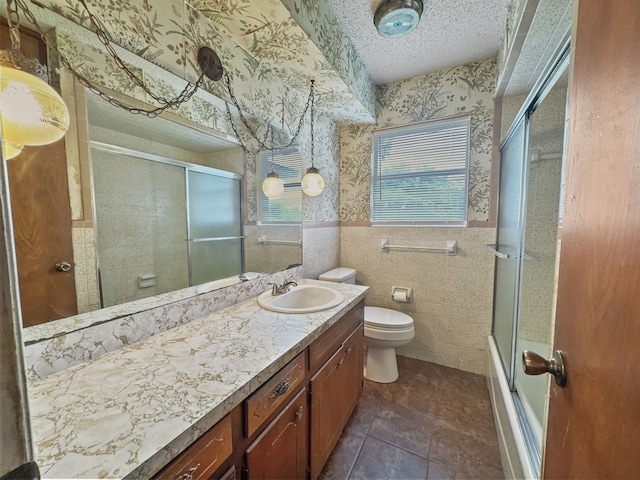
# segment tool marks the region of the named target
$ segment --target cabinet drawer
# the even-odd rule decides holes
[[[364,302],[362,301],[357,305],[341,319],[309,346],[309,354],[310,370],[313,372],[323,365],[328,359],[332,357],[335,353],[342,345],[346,338],[356,327],[360,323],[364,321]]]
[[[284,367],[266,383],[250,396],[245,402],[246,408],[246,434],[248,438],[261,426],[278,407],[284,404],[304,381],[306,372],[306,357],[304,351]]]
[[[161,480],[208,479],[225,460],[229,458],[232,453],[232,427],[231,418],[227,416],[204,434],[166,467],[156,478]]]

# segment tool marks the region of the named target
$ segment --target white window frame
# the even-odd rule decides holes
[[[374,130],[372,138],[371,158],[370,221],[371,226],[425,226],[466,227],[468,219],[468,195],[470,156],[470,136],[471,120],[468,114],[396,127]],[[439,217],[433,211],[420,215],[420,211],[416,210],[416,215],[400,215],[394,217],[392,208],[385,208],[379,200],[384,193],[384,182],[423,178],[444,178],[452,175],[457,176],[456,183],[462,182],[463,201],[454,205],[457,215],[451,216],[444,213]],[[405,166],[407,171],[393,174],[380,175],[380,171],[385,169],[383,162],[387,163],[386,168]],[[421,135],[425,143],[421,153],[417,144],[416,151],[412,151],[411,139],[420,140]],[[381,150],[389,146],[396,139],[395,152],[384,155]],[[447,169],[448,156],[456,164],[451,168]],[[412,197],[408,189],[399,199]],[[398,205],[397,211],[401,211],[404,205]],[[418,192],[428,196],[427,190]],[[402,144],[402,136],[407,140]],[[449,136],[447,145],[445,135]],[[437,140],[444,141],[438,145]]]

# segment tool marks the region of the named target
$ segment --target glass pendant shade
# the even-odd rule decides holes
[[[277,199],[283,194],[284,190],[284,185],[282,181],[279,177],[277,173],[272,172],[267,175],[267,178],[263,181],[262,186],[263,193],[270,199]]]
[[[56,141],[63,137],[69,127],[69,113],[62,99],[54,89],[43,80],[29,73],[4,65],[0,65],[0,109],[2,117],[2,134],[5,141],[3,145],[6,159],[15,150],[16,146],[29,145],[45,145]]]
[[[3,157],[5,160],[9,160],[15,157],[20,154],[23,149],[23,146],[9,140],[3,138]]]
[[[314,167],[310,167],[307,172],[302,179],[302,189],[305,194],[309,196],[318,196],[323,191],[324,187],[324,179],[319,173],[318,169]]]

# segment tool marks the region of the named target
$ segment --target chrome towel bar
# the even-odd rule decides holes
[[[381,239],[381,249],[384,251],[388,251],[391,249],[409,250],[439,253],[445,253],[448,255],[458,255],[458,250],[457,241],[451,240],[446,241],[446,245],[444,248],[440,247],[414,246],[390,245],[388,239]]]
[[[295,240],[270,240],[266,238],[268,237],[262,236],[258,238],[258,243],[262,245],[270,244],[287,245],[298,245],[298,246],[302,245],[302,241],[301,239]]]

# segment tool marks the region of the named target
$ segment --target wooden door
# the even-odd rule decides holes
[[[311,380],[311,399],[310,456],[311,479],[318,478],[327,460],[331,454],[339,439],[345,426],[361,395],[363,386],[363,349],[364,341],[362,323],[349,337],[341,348],[318,372]]]
[[[640,3],[636,0],[615,0],[605,1],[579,0],[573,38],[573,69],[570,84],[568,147],[564,220],[562,228],[555,338],[553,347],[564,352],[568,377],[566,388],[559,388],[552,381],[543,470],[545,478],[638,478],[640,473],[640,268]]]
[[[303,388],[298,394],[247,450],[246,456],[247,462],[247,478],[254,480],[276,479],[280,480],[293,479],[303,479],[307,478],[308,435],[307,390]]]
[[[70,210],[66,158],[64,139],[53,144],[35,147],[26,147],[21,154],[7,162],[18,271],[23,326],[30,326],[77,314]],[[36,33],[21,29],[21,50],[25,56],[40,58],[41,63],[46,57],[45,47]],[[0,48],[10,48],[8,27],[4,23],[0,27]],[[55,269],[55,264],[67,261],[72,266],[68,272],[60,272]]]

